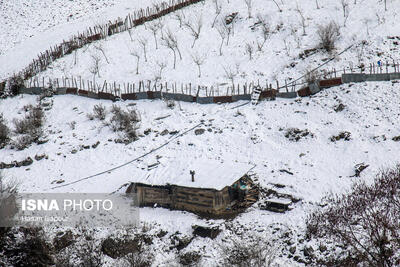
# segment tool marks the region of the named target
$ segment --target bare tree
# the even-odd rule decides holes
[[[146,49],[148,42],[148,40],[144,38],[142,38],[142,37],[138,39],[138,41],[143,50],[144,54],[145,62],[147,62],[147,57],[146,50],[148,49]]]
[[[179,27],[182,28],[184,21],[185,17],[185,13],[184,15],[183,11],[179,11],[174,13],[174,17],[179,23]]]
[[[96,54],[92,55],[91,56],[92,60],[92,64],[89,70],[93,75],[95,81],[95,75],[97,74],[99,78],[100,76],[100,71],[99,73],[100,67],[101,58]]]
[[[252,0],[244,0],[245,3],[247,7],[248,11],[248,18],[251,18],[252,16]]]
[[[180,51],[178,47],[178,42],[176,36],[172,33],[170,29],[168,29],[165,33],[163,37],[162,36],[163,43],[166,47],[172,50],[174,57],[174,70],[176,66],[176,52],[178,52],[181,60],[182,58]]]
[[[225,67],[223,67],[225,73],[224,77],[230,80],[232,84],[233,88],[234,86],[234,82],[236,75],[237,77],[238,71],[238,66],[235,67],[237,67],[236,70],[233,69],[229,66]]]
[[[221,38],[221,44],[220,42],[219,53],[221,57],[222,55],[222,49],[225,38],[227,38],[228,32],[227,33],[226,27],[223,26],[222,23],[217,26],[217,30]]]
[[[343,12],[343,16],[346,17],[347,10],[349,6],[349,4],[348,0],[340,0],[340,1],[342,8]]]
[[[156,63],[159,68],[158,77],[157,75],[156,80],[161,80],[162,76],[162,72],[166,67],[167,66],[166,62],[162,61],[156,61]]]
[[[103,55],[108,65],[109,63],[109,61],[105,53],[103,46],[100,44],[98,46],[94,46],[95,48],[96,49],[100,51]]]
[[[160,23],[158,22],[156,22],[152,21],[154,22],[150,23],[148,27],[150,31],[152,31],[155,43],[156,49],[158,49],[157,34],[157,33],[160,29]]]
[[[197,54],[199,53],[194,53],[192,56],[192,58],[193,62],[197,65],[198,69],[198,76],[200,79],[201,75],[201,65],[203,65],[205,63],[206,59],[206,55],[202,54],[204,55]]]
[[[306,35],[306,20],[304,16],[303,11],[299,8],[298,4],[296,4],[296,8],[295,11],[300,15],[302,28],[303,30],[303,35]]]
[[[275,0],[272,0],[278,8],[279,12],[282,12],[282,10],[278,4]]]
[[[190,30],[191,34],[194,38],[193,42],[191,47],[193,48],[197,39],[198,39],[200,34],[203,23],[202,21],[202,17],[200,16],[198,16],[196,21],[194,22],[188,21],[184,22],[184,26]]]
[[[137,61],[136,68],[136,74],[139,74],[139,70],[140,54],[136,51],[132,51],[131,54],[132,56],[136,57]]]
[[[252,60],[252,57],[254,50],[253,46],[249,43],[247,43],[245,47],[246,51],[246,52],[249,56],[249,60]]]
[[[298,29],[293,25],[291,25],[290,28],[291,34],[293,37],[297,45],[297,48],[300,48],[301,44],[301,39],[299,35],[297,33]]]
[[[212,24],[212,28],[214,27],[218,17],[221,13],[222,9],[222,6],[218,4],[218,0],[214,0],[215,6],[215,10],[216,14],[215,16]]]
[[[130,35],[130,39],[133,43],[132,33],[132,29],[130,27],[128,30],[129,37]]]
[[[261,28],[262,38],[260,42],[257,38],[257,45],[258,51],[262,51],[263,48],[269,36],[270,32],[270,27],[265,18],[260,14],[258,14],[257,17],[257,19],[260,25]]]
[[[311,238],[313,243],[318,240],[318,243],[328,240],[333,242],[329,249],[334,256],[335,266],[397,266],[400,262],[400,226],[399,222],[400,214],[400,164],[394,168],[382,171],[378,174],[372,184],[363,182],[356,183],[350,192],[342,195],[330,196],[326,197],[326,203],[330,203],[324,208],[316,211],[307,219],[307,238]],[[320,265],[324,265],[325,261],[329,261],[325,256]],[[338,253],[337,248],[341,248],[342,252]],[[342,255],[338,259],[337,255]]]

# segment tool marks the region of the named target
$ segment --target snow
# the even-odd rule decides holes
[[[293,202],[291,200],[287,199],[269,198],[271,199],[267,199],[266,201],[271,203],[275,203],[285,205],[289,205]]]
[[[186,160],[159,163],[161,164],[148,172],[146,166],[144,166],[140,169],[133,170],[132,173],[133,181],[145,183],[153,185],[159,185],[172,184],[181,186],[213,189],[220,190],[227,186],[231,186],[235,182],[246,174],[252,167],[251,165],[238,162],[225,162],[203,159],[189,158]],[[194,181],[192,183],[190,171],[195,170]]]
[[[316,10],[315,1],[303,1],[298,4],[306,19],[306,35],[302,35],[302,28],[300,24],[300,16],[296,11],[296,1],[286,1],[282,6],[283,11],[278,13],[273,1],[253,1],[253,17],[248,18],[247,8],[244,1],[217,1],[222,7],[222,12],[217,21],[234,12],[239,12],[234,28],[234,33],[230,37],[228,45],[223,44],[223,55],[219,55],[220,38],[216,26],[212,27],[215,14],[215,5],[213,1],[206,1],[202,4],[195,4],[184,9],[185,21],[196,22],[198,18],[202,18],[203,26],[198,40],[192,49],[193,37],[187,27],[180,27],[174,14],[166,15],[161,21],[164,32],[169,29],[177,36],[179,49],[182,55],[182,61],[177,54],[177,67],[173,69],[173,52],[162,43],[160,31],[156,35],[158,50],[155,44],[154,37],[147,24],[132,29],[132,37],[126,32],[112,36],[106,40],[96,42],[78,51],[76,65],[74,53],[52,64],[48,70],[38,75],[40,81],[42,77],[51,78],[73,77],[91,81],[95,80],[97,84],[102,85],[104,81],[115,82],[123,87],[123,83],[156,80],[187,84],[220,87],[220,94],[226,91],[224,85],[231,85],[226,72],[233,72],[235,85],[253,82],[260,83],[263,87],[268,82],[274,86],[277,79],[282,85],[285,80],[295,79],[333,55],[352,45],[352,48],[328,64],[323,68],[340,70],[346,67],[373,63],[379,60],[392,62],[399,59],[398,48],[387,36],[395,36],[399,33],[396,27],[398,10],[393,3],[384,14],[383,6],[371,1],[355,4],[349,3],[350,14],[345,24],[339,1],[319,1],[320,8]],[[12,66],[0,68],[0,79],[18,65],[20,69],[27,64],[29,59],[49,46],[84,28],[68,22],[68,29],[53,28],[45,34],[48,41],[33,38],[23,44],[24,52],[17,48],[0,57],[0,62],[8,62],[12,59],[18,61]],[[318,46],[317,30],[319,25],[325,25],[334,20],[340,27],[341,35],[337,43],[337,50],[330,54],[321,51],[301,60],[299,55],[307,49],[311,49]],[[261,39],[261,30],[258,26],[252,31],[251,26],[257,23],[259,14],[265,18],[270,28],[270,35],[262,51],[257,51],[257,44]],[[93,63],[93,55],[101,58],[99,75],[94,78],[90,70]],[[198,78],[198,69],[192,58],[197,55],[206,59],[201,67],[202,75]],[[131,52],[136,52],[140,55],[139,68],[139,75],[136,74],[136,58]],[[253,47],[254,54],[251,60],[246,52],[246,43]],[[146,53],[146,61],[143,49],[139,43],[140,39],[147,40]],[[167,67],[160,72],[160,65],[165,63]],[[106,59],[100,51],[100,46],[105,51]],[[123,8],[119,8],[121,18]],[[364,40],[367,45],[360,45]]]
[[[397,163],[400,147],[392,138],[400,135],[400,82],[393,81],[347,84],[324,90],[311,97],[260,102],[256,107],[242,101],[230,104],[203,104],[178,102],[173,110],[160,100],[149,100],[112,102],[68,95],[53,97],[53,108],[46,112],[45,134],[49,142],[18,151],[8,146],[0,150],[0,162],[18,161],[45,153],[50,158],[32,162],[31,166],[1,170],[7,179],[19,181],[21,192],[85,192],[111,193],[132,182],[218,188],[231,184],[254,166],[251,172],[263,189],[272,189],[282,194],[289,194],[302,200],[293,204],[293,209],[283,214],[262,210],[255,205],[230,221],[202,219],[191,213],[157,208],[140,208],[140,221],[172,233],[192,234],[192,225],[216,225],[225,230],[214,241],[195,237],[187,249],[200,251],[205,255],[201,266],[215,266],[219,256],[219,246],[231,237],[226,229],[233,225],[245,233],[256,234],[271,228],[292,231],[301,233],[307,216],[317,208],[327,194],[339,194],[349,191],[354,182],[370,182],[379,171]],[[177,36],[183,60],[178,57],[176,70],[172,65],[172,52],[161,44],[160,33],[156,34],[159,48],[155,49],[154,37],[145,24],[132,30],[133,42],[127,32],[115,35],[77,51],[78,63],[74,64],[73,55],[54,62],[49,69],[37,77],[58,78],[65,76],[94,80],[90,72],[91,56],[100,53],[96,47],[102,46],[110,63],[106,64],[101,55],[100,77],[94,77],[99,84],[104,81],[122,83],[157,79],[160,63],[164,62],[168,65],[162,72],[161,81],[219,86],[221,94],[231,82],[226,76],[224,68],[235,72],[235,84],[259,80],[262,85],[296,78],[353,44],[352,48],[328,64],[323,68],[339,70],[350,65],[369,64],[379,60],[392,62],[399,59],[398,40],[389,40],[387,36],[399,36],[398,21],[399,5],[388,0],[388,11],[384,11],[383,1],[349,1],[349,18],[344,22],[340,1],[319,0],[319,10],[311,0],[297,2],[306,19],[306,35],[302,35],[299,15],[296,11],[296,1],[277,1],[283,11],[279,13],[273,1],[253,0],[253,17],[248,19],[244,1],[217,1],[222,7],[221,17],[239,11],[239,17],[228,45],[223,44],[223,56],[219,55],[220,38],[216,29],[210,27],[215,16],[214,0],[184,8],[186,19],[202,16],[203,26],[200,37],[191,49],[193,38],[186,27],[181,28],[173,13],[161,19],[165,30],[169,29]],[[6,15],[0,17],[0,81],[25,67],[39,53],[90,26],[121,17],[138,8],[148,6],[154,2],[121,0],[103,1],[66,1],[51,0],[35,1],[9,0],[0,6],[1,12]],[[127,145],[115,142],[123,134],[114,132],[107,125],[110,119],[109,113],[105,121],[89,120],[87,116],[96,104],[103,104],[109,110],[113,104],[126,108],[135,108],[142,114],[138,140]],[[331,54],[320,51],[304,59],[298,58],[301,52],[315,47],[318,43],[317,28],[335,20],[341,27],[336,51]],[[24,117],[23,106],[37,103],[37,96],[23,95],[0,100],[0,109],[12,129],[12,119]],[[266,17],[272,31],[262,52],[255,51],[251,61],[244,50],[247,43],[256,48],[256,42],[261,36],[259,30],[252,31],[249,27],[256,23],[258,13]],[[314,135],[302,138],[297,142],[288,140],[284,135],[289,128],[307,129]],[[162,266],[166,259],[174,259],[175,255],[164,251],[165,243],[154,244],[158,253],[154,266]],[[191,56],[196,53],[207,55],[200,78]],[[182,133],[200,123],[205,132],[197,136],[193,130],[181,136],[169,134],[162,135],[163,130]],[[331,142],[331,137],[343,131],[351,132],[351,140]],[[147,62],[137,41],[139,37],[148,39]],[[280,266],[305,266],[287,258],[279,258]],[[369,165],[358,177],[354,177],[355,165],[363,162]],[[141,56],[138,75],[136,75],[136,58],[130,54],[136,50]],[[346,106],[342,112],[335,112],[334,108],[341,103]],[[139,157],[140,159],[112,171],[107,171]],[[196,171],[194,184],[188,172],[192,169]],[[96,144],[99,140],[97,148],[84,149],[83,146]],[[159,162],[156,168],[148,170],[148,166]],[[81,180],[104,171],[104,174]]]

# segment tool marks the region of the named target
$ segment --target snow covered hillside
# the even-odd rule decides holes
[[[201,188],[223,188],[254,165],[249,174],[260,188],[260,200],[233,219],[206,219],[191,213],[154,207],[140,208],[140,234],[151,235],[153,241],[145,244],[154,255],[153,266],[179,266],[177,257],[193,252],[200,254],[199,266],[223,266],[224,245],[251,244],[252,238],[268,240],[276,257],[272,266],[305,266],[311,262],[306,247],[321,245],[305,239],[306,218],[314,211],[325,204],[327,195],[347,193],[355,182],[371,182],[378,172],[399,162],[400,140],[400,80],[349,83],[323,90],[309,97],[263,101],[255,105],[242,101],[226,104],[203,104],[163,100],[122,100],[114,102],[74,95],[37,96],[22,94],[0,99],[0,127],[3,122],[10,128],[9,138],[0,139],[0,171],[7,181],[17,181],[21,192],[69,193],[108,193],[124,191],[131,181],[159,185],[171,184],[192,185]],[[261,85],[293,80],[332,58],[321,70],[341,70],[345,67],[367,66],[379,60],[391,63],[400,59],[399,53],[400,35],[398,24],[400,6],[396,1],[364,0],[351,1],[309,0],[301,1],[279,0],[205,0],[153,21],[93,43],[52,63],[48,69],[34,78],[41,79],[73,77],[98,83],[153,81],[185,83],[221,87],[259,81]],[[109,1],[68,1],[50,0],[36,1],[0,1],[0,81],[23,69],[41,52],[86,28],[125,16],[134,10],[152,5],[160,1],[113,0]],[[332,21],[340,29],[333,50],[329,52],[321,48],[318,31]],[[281,196],[293,200],[292,209],[281,214],[261,208],[267,198]],[[41,108],[35,116],[44,115],[43,125],[37,129],[23,129],[21,120],[39,104]],[[127,111],[135,124],[125,132],[115,127],[114,110]],[[195,225],[220,228],[220,234],[212,239],[193,234]],[[196,171],[199,178],[194,182],[186,180],[187,168],[202,164],[202,169]],[[120,260],[101,254],[105,262],[104,266],[122,266]],[[98,229],[94,241],[100,243],[110,232]],[[226,177],[218,165],[233,169],[234,176]],[[49,240],[65,229],[49,229]],[[94,109],[105,111],[104,117],[94,115]]]
[[[250,223],[256,227],[272,224],[278,221],[287,227],[296,229],[326,193],[338,193],[347,191],[353,182],[361,179],[370,180],[379,169],[393,165],[398,158],[399,143],[391,139],[400,134],[397,123],[400,117],[400,107],[398,103],[400,88],[398,83],[386,82],[372,83],[349,84],[323,91],[310,98],[264,102],[255,107],[248,105],[236,108],[240,103],[220,105],[213,104],[205,105],[181,103],[170,110],[163,101],[133,101],[117,102],[118,106],[135,108],[141,113],[140,139],[127,145],[114,142],[121,137],[104,125],[109,119],[109,114],[104,122],[89,119],[87,114],[92,112],[93,106],[100,102],[109,109],[113,103],[109,101],[101,101],[74,96],[56,96],[52,98],[53,104],[51,109],[45,112],[46,118],[45,130],[47,142],[41,145],[33,145],[23,151],[17,151],[8,146],[0,151],[1,161],[8,162],[46,154],[49,158],[34,161],[30,166],[3,170],[5,175],[20,182],[22,191],[31,192],[113,192],[128,182],[135,181],[157,184],[174,183],[173,173],[167,176],[158,175],[158,180],[146,180],[156,169],[143,174],[143,170],[158,162],[160,168],[183,162],[188,165],[203,160],[255,165],[254,171],[262,187],[275,189],[275,183],[283,186],[278,192],[290,194],[302,200],[294,205],[294,210],[281,215],[259,210],[256,206],[234,220],[234,224]],[[168,213],[159,209],[142,209],[141,219],[149,223],[158,223],[172,231],[190,231],[195,216],[177,212]],[[197,135],[192,131],[171,141],[168,145],[133,163],[109,173],[59,188],[53,188],[114,167],[148,152],[201,122],[204,133]],[[9,122],[18,117],[24,105],[36,103],[35,96],[22,95],[18,97],[2,100],[0,110]],[[355,173],[355,165],[362,163],[370,166],[358,177],[352,177]],[[290,132],[291,127],[308,131],[309,135],[303,136]],[[349,132],[351,137],[337,140],[331,140],[333,136],[338,136],[340,132]],[[184,216],[178,222],[174,216]],[[214,221],[217,225],[223,222]],[[156,216],[160,212],[165,215]]]
[[[74,77],[89,80],[95,79],[101,85],[105,79],[110,82],[136,82],[142,80],[154,80],[186,82],[197,84],[212,85],[224,83],[256,81],[273,83],[277,80],[295,79],[351,45],[355,45],[323,68],[329,69],[346,67],[372,63],[378,60],[389,61],[398,60],[397,42],[386,37],[398,35],[396,24],[398,11],[395,3],[388,2],[388,11],[384,11],[384,5],[375,1],[350,2],[343,8],[340,1],[316,1],[304,1],[297,3],[293,1],[286,1],[279,3],[280,13],[273,1],[251,1],[251,9],[246,5],[245,1],[209,1],[200,4],[196,4],[152,22],[135,28],[130,33],[126,32],[95,43],[52,64],[49,70],[38,76],[48,78]],[[340,27],[340,35],[334,50],[330,55],[322,50],[312,51],[319,46],[318,27],[326,25],[332,21]],[[176,40],[178,49],[172,49],[165,44],[169,31]],[[231,15],[237,13],[231,24],[224,28],[223,23]],[[97,60],[99,65],[98,72],[95,76],[93,70]],[[176,63],[174,68],[174,52],[176,57]],[[35,55],[29,53],[30,58]]]

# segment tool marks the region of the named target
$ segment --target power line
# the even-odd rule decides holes
[[[54,189],[63,187],[67,186],[86,180],[90,179],[115,170],[121,168],[142,158],[160,149],[179,137],[184,135],[189,132],[203,124],[203,122],[202,122],[198,124],[180,134],[179,134],[172,138],[162,145],[158,147],[153,149],[148,152],[129,161],[125,163],[107,170],[88,176],[69,183],[68,183],[53,187],[50,189]]]

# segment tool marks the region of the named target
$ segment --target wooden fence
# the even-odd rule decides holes
[[[104,39],[114,34],[129,30],[148,21],[151,21],[170,13],[183,8],[192,4],[198,3],[205,0],[170,0],[167,2],[162,2],[154,6],[139,10],[127,15],[125,19],[118,19],[103,25],[97,25],[93,27],[89,27],[87,30],[72,37],[70,39],[52,47],[44,52],[39,54],[37,59],[35,59],[23,70],[15,76],[20,77],[24,80],[27,80],[33,77],[39,73],[47,69],[50,64],[56,60],[61,58],[86,45],[99,40]]]

